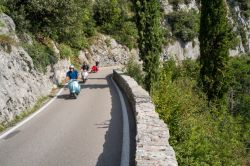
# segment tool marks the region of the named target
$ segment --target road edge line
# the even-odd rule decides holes
[[[37,115],[43,111],[57,98],[57,96],[61,94],[64,88],[61,88],[59,92],[47,103],[39,109],[32,114],[16,125],[5,132],[1,135],[0,136],[0,140],[2,139],[17,129],[22,126],[30,120],[34,118]]]
[[[120,99],[120,102],[122,107],[123,125],[123,138],[122,147],[121,162],[120,166],[129,166],[130,160],[130,141],[129,124],[128,115],[127,110],[123,96],[119,88],[111,76],[111,80],[117,91]]]

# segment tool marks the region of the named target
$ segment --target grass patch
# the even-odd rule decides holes
[[[138,84],[144,87],[143,83],[144,75],[142,70],[142,66],[136,62],[135,57],[130,57],[127,64],[125,65],[123,71],[124,69],[125,73],[135,79]]]
[[[11,46],[13,45],[16,46],[17,44],[15,40],[9,36],[4,34],[1,34],[0,37],[0,46],[2,46],[4,51],[8,53],[10,53],[12,50]],[[1,21],[0,23],[0,28],[1,26]]]
[[[64,58],[69,58],[73,56],[73,52],[70,46],[67,45],[62,43],[62,44],[59,45],[60,55],[62,57],[59,57],[63,59]]]
[[[16,41],[9,36],[4,34],[0,34],[0,44],[15,45],[17,44]],[[0,28],[1,26],[1,21],[0,23]]]

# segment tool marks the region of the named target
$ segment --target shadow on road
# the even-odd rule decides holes
[[[105,135],[105,142],[103,146],[103,151],[101,155],[99,157],[96,166],[119,166],[120,164],[121,157],[122,139],[122,115],[121,108],[118,95],[117,95],[113,86],[111,82],[110,81],[110,76],[108,76],[107,79],[110,90],[112,104],[111,117],[110,121],[106,121],[100,124],[96,124],[97,128],[108,128],[108,129]]]
[[[95,77],[91,78],[88,78],[88,80],[105,80],[107,78],[100,78]]]
[[[97,124],[94,125],[98,127],[96,128],[101,128],[99,129],[105,128],[109,128],[110,120],[106,120],[105,122]]]
[[[57,99],[60,99],[69,100],[73,98],[68,94],[61,94],[63,95],[59,95],[58,94]]]
[[[113,75],[110,75],[106,77],[106,78],[108,82],[108,86],[110,87],[111,100],[112,102],[111,119],[110,121],[106,121],[100,124],[95,124],[99,128],[108,128],[108,130],[105,135],[105,142],[103,146],[103,151],[102,153],[99,157],[96,166],[120,166],[121,156],[122,145],[123,133],[123,126],[122,113],[120,101],[119,97],[113,84],[111,81],[111,76]],[[129,108],[128,114],[130,121],[130,138],[131,136],[130,145],[130,161],[129,165],[133,166],[136,164],[134,163],[135,159],[134,157],[135,151],[135,135],[136,133],[135,128],[135,124],[133,116],[131,111]],[[125,98],[125,101],[128,106],[129,104]]]
[[[107,88],[110,86],[106,84],[80,84],[82,90],[83,89],[102,89]]]

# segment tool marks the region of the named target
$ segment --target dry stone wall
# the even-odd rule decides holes
[[[159,114],[155,111],[155,107],[147,91],[140,87],[135,80],[118,70],[114,70],[113,74],[113,78],[118,85],[126,95],[131,104],[133,109],[136,122],[136,128],[137,132],[136,137],[136,153],[135,158],[137,166],[151,166],[155,165],[160,166],[177,166],[178,164],[176,160],[175,153],[172,147],[170,146],[168,141],[169,137],[169,131],[167,125],[163,121],[159,119]]]

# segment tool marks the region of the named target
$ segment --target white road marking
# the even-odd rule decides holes
[[[61,94],[64,88],[62,88],[51,100],[38,110],[19,123],[15,126],[5,132],[1,135],[0,134],[0,139],[2,139],[17,129],[22,126],[26,123],[32,119],[37,115],[43,111],[57,98],[57,96]]]
[[[120,90],[115,82],[111,77],[112,82],[114,85],[118,93],[120,100],[122,108],[123,124],[123,138],[122,147],[121,162],[120,166],[129,166],[130,160],[130,139],[129,126],[129,122],[128,117],[127,110],[124,99]]]

